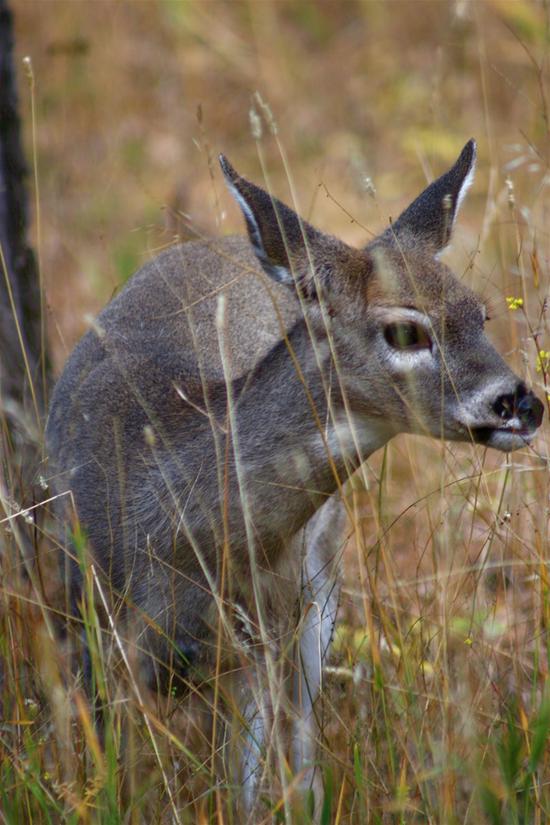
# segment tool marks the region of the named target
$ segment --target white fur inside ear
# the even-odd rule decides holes
[[[456,219],[458,213],[462,205],[464,199],[474,180],[476,167],[477,153],[477,149],[474,144],[474,150],[471,164],[468,172],[464,179],[458,194],[456,205],[454,213],[453,224]]]
[[[267,274],[276,281],[285,284],[292,284],[293,280],[291,272],[285,267],[271,263],[266,253],[257,221],[251,208],[246,200],[233,183],[226,177],[227,186],[241,209],[246,221],[250,237],[255,253]]]
[[[246,220],[251,238],[253,244],[258,253],[265,253],[258,225],[254,215],[250,207],[235,185],[226,176],[226,183],[232,195],[238,204],[242,211]]]
[[[473,183],[475,177],[477,154],[477,148],[474,144],[474,150],[470,168],[463,181],[457,196],[456,204],[452,218],[452,222],[451,229],[453,229],[456,221],[457,216],[467,193]],[[447,251],[452,244],[452,232],[448,243],[433,256],[437,260]]]

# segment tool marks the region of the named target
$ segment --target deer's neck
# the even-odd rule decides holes
[[[387,426],[363,416],[361,422],[348,418],[329,340],[325,336],[313,343],[305,321],[300,320],[292,330],[287,341],[281,342],[259,366],[252,377],[236,386],[235,413],[237,432],[235,448],[239,484],[245,487],[248,503],[255,519],[255,528],[261,528],[262,518],[278,533],[294,533],[328,497],[335,492],[357,466],[388,439]]]

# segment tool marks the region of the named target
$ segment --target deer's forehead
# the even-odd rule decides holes
[[[484,316],[483,303],[476,294],[440,262],[422,255],[406,257],[395,255],[384,255],[381,266],[379,260],[373,270],[366,285],[367,303],[370,307],[399,306],[413,308],[434,318],[452,316],[457,322],[464,323],[474,319],[476,325]]]

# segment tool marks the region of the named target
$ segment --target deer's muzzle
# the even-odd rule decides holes
[[[541,424],[543,419],[544,407],[541,401],[530,391],[528,391],[524,384],[519,384],[516,390],[513,394],[504,394],[498,397],[493,406],[494,411],[504,422],[513,422],[516,418],[520,425],[519,430],[525,430],[530,433],[535,431]]]
[[[495,425],[471,427],[471,432],[476,442],[488,446],[504,451],[512,451],[530,443],[537,429],[541,425],[544,412],[544,406],[534,393],[528,390],[522,382],[513,393],[507,393],[499,395],[492,405],[492,411],[502,423]]]

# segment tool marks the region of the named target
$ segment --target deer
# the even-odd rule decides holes
[[[70,355],[52,396],[45,439],[58,493],[70,492],[95,568],[105,585],[122,638],[137,649],[140,678],[159,692],[208,679],[217,658],[239,662],[236,692],[244,734],[238,771],[246,811],[254,810],[273,739],[274,719],[282,711],[292,716],[290,747],[293,769],[318,796],[316,704],[338,609],[339,574],[346,533],[345,481],[397,433],[413,433],[510,452],[531,444],[543,417],[543,404],[500,356],[485,334],[486,309],[482,301],[439,258],[451,240],[455,220],[474,175],[477,145],[470,139],[451,168],[434,181],[366,247],[357,249],[319,230],[270,193],[238,174],[223,155],[219,159],[227,187],[243,213],[248,235],[190,241],[169,248],[143,266],[104,309]],[[70,581],[76,605],[82,588],[82,576],[73,568]]]

